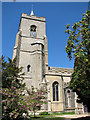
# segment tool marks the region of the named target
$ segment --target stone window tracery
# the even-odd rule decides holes
[[[53,101],[59,101],[58,96],[58,82],[55,81],[52,86],[53,90]]]

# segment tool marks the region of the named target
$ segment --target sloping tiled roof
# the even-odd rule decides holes
[[[64,72],[71,73],[73,72],[73,69],[71,68],[66,68],[54,67],[49,67],[48,71],[51,72],[60,73],[58,72],[66,73]]]

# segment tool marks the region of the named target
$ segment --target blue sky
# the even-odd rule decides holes
[[[69,60],[65,51],[65,47],[67,43],[68,36],[69,35],[65,34],[66,25],[69,24],[70,24],[72,27],[73,23],[77,22],[82,19],[82,14],[85,13],[86,9],[88,9],[88,2],[44,2],[22,2],[3,2],[2,5],[2,52],[5,57],[9,57],[12,58],[13,52],[13,48],[15,44],[16,36],[16,35],[18,31],[21,14],[23,11],[23,13],[27,13],[29,16],[33,3],[34,9],[34,14],[39,17],[42,16],[46,18],[46,33],[48,40],[48,60],[49,66],[59,67],[72,68],[73,68],[73,60],[69,61]]]

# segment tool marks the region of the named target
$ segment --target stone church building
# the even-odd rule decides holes
[[[72,92],[68,87],[69,81],[70,83],[70,78],[73,71],[73,69],[67,68],[53,67],[49,67],[48,64],[48,41],[46,35],[46,22],[45,17],[38,17],[33,14],[33,11],[31,11],[31,15],[28,15],[24,13],[22,13],[20,21],[19,28],[18,32],[16,36],[16,41],[13,52],[13,59],[16,55],[17,57],[17,63],[18,67],[23,67],[23,71],[21,72],[25,72],[24,81],[26,84],[26,86],[29,90],[31,86],[34,86],[34,88],[40,88],[40,87],[43,83],[47,83],[47,87],[48,91],[47,98],[48,102],[45,106],[44,104],[43,110],[50,112],[54,112],[73,111],[78,111],[83,112],[83,107],[82,105],[77,103],[76,101],[77,97],[76,93]]]

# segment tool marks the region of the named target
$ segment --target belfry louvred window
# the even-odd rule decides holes
[[[38,28],[34,25],[31,25],[30,28],[30,36],[36,38],[36,28]]]
[[[53,90],[53,101],[59,101],[58,94],[58,82],[55,81],[52,86]]]

